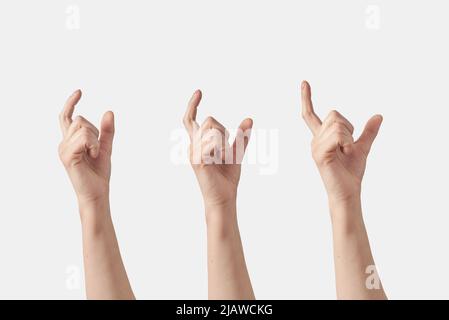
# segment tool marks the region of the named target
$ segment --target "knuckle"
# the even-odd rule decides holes
[[[316,149],[316,144],[313,140],[310,144],[310,148],[312,152],[312,154],[315,153]]]
[[[84,141],[89,140],[89,139],[91,135],[89,129],[85,127],[83,127],[79,129],[81,139]]]
[[[323,165],[325,161],[325,154],[321,148],[318,147],[320,146],[314,146],[312,150],[312,158],[317,165],[319,167]]]
[[[329,117],[333,117],[334,118],[338,115],[338,111],[337,111],[334,109],[329,112]]]
[[[66,166],[70,163],[71,159],[71,155],[66,153],[62,147],[59,151],[59,157],[62,163]]]
[[[65,147],[64,143],[63,142],[59,144],[58,149],[58,154],[61,159],[63,158]]]
[[[72,125],[77,126],[75,127],[81,126],[82,122],[82,118],[79,116],[78,116],[72,121]]]
[[[307,110],[303,110],[301,114],[302,118],[305,119],[309,118],[311,113],[311,112]]]
[[[340,132],[338,132],[334,135],[335,139],[336,140],[339,142],[344,139],[345,135]]]
[[[87,119],[82,116],[78,116],[75,118],[77,125],[81,126],[85,126],[89,125],[89,121],[88,123]]]
[[[348,123],[346,128],[347,128],[348,131],[352,133],[354,129],[352,125],[353,124]]]
[[[336,136],[336,138],[337,142],[341,145],[344,145],[353,141],[352,137],[348,135],[345,133],[341,133]]]
[[[312,153],[312,157],[316,164],[320,165],[322,162],[322,158],[321,154],[317,151],[316,151]]]
[[[217,138],[222,136],[223,135],[222,131],[216,128],[211,128],[210,131],[211,129],[211,134],[215,137]]]
[[[346,127],[344,123],[337,121],[333,123],[333,127],[334,127],[336,131],[340,132],[344,132],[346,131]]]
[[[215,120],[212,116],[208,116],[205,121],[205,123],[210,124],[214,123],[215,121]]]
[[[92,126],[95,136],[98,137],[100,132],[99,131],[95,126]]]
[[[328,119],[336,120],[340,118],[341,118],[341,116],[339,112],[334,109],[335,110],[331,110],[328,116],[330,118]]]
[[[348,136],[346,132],[343,130],[338,130],[335,132],[335,136],[339,139],[342,139]]]
[[[83,126],[79,129],[80,134],[83,135],[87,135],[89,133],[89,129],[87,127]]]
[[[311,143],[310,147],[311,149],[312,155],[314,158],[318,155],[319,145],[318,143],[313,140]]]

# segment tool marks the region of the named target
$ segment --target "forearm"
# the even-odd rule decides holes
[[[255,299],[246,264],[236,216],[236,206],[234,204],[226,208],[206,208],[207,224],[208,265],[208,293],[209,299],[220,300],[251,300]]]
[[[82,220],[83,248],[86,288],[87,298],[96,300],[117,299],[134,299],[134,295],[131,288],[121,257],[110,212],[109,201],[105,200],[92,204],[84,204],[80,203],[80,209]]]
[[[332,221],[336,279],[337,299],[387,299],[382,286],[374,266],[374,260],[371,251],[368,237],[363,220],[360,196],[355,199],[344,203],[330,200],[330,208]],[[370,276],[375,277],[374,284],[368,283]],[[370,272],[376,272],[375,274],[370,274]]]

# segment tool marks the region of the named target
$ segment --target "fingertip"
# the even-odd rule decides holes
[[[383,117],[381,114],[377,114],[375,117],[379,118],[380,122],[382,123],[384,118]]]
[[[113,111],[109,110],[106,112],[105,111],[105,116],[106,116],[110,118],[114,119],[115,116]]]
[[[113,112],[112,111],[109,111],[105,112],[102,119],[102,123],[101,125],[103,130],[112,131],[114,130],[114,126],[115,116]]]
[[[304,80],[301,85],[301,91],[303,98],[305,98],[310,99],[311,95],[311,88],[309,83],[305,80]]]
[[[371,121],[375,124],[374,125],[378,127],[379,129],[380,127],[383,122],[383,116],[381,114],[377,114],[373,116],[370,120]]]
[[[310,87],[309,83],[305,80],[303,80],[301,84],[301,89],[304,90],[308,88],[309,87]]]
[[[82,96],[82,92],[81,89],[79,89],[75,90],[72,94],[71,97],[80,97]]]
[[[199,104],[202,98],[202,91],[199,89],[197,89],[193,94],[189,101],[189,106],[190,108],[194,107],[194,108],[198,107]]]
[[[382,115],[378,114],[380,115],[377,115],[377,116],[379,120],[378,119],[379,123],[378,125],[378,129],[379,131],[381,127],[383,123],[383,121],[384,119]]]
[[[103,115],[103,119],[107,119],[109,120],[114,118],[114,114],[113,112],[109,110],[110,111],[106,111]]]
[[[192,97],[192,101],[194,99],[200,99],[202,96],[202,91],[199,89],[198,89],[193,93]]]
[[[65,108],[67,109],[65,110],[70,110],[75,107],[75,106],[79,101],[81,99],[82,93],[80,89],[78,89],[75,91],[67,98]]]
[[[240,128],[244,130],[251,129],[253,126],[253,120],[251,118],[247,118],[243,120],[240,126]]]

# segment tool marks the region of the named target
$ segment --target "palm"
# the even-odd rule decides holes
[[[357,144],[352,144],[336,150],[327,155],[329,157],[325,165],[320,167],[320,171],[323,176],[327,191],[328,189],[339,198],[345,198],[354,193],[359,189],[364,173],[366,166],[366,156]]]
[[[193,165],[203,195],[207,195],[208,202],[212,205],[219,205],[235,199],[237,186],[239,182],[241,169],[241,165],[235,164],[213,164],[205,166],[197,165]]]
[[[82,199],[95,199],[103,195],[107,190],[109,183],[111,171],[111,165],[110,158],[105,151],[100,151],[99,156],[95,159],[92,158],[85,153],[81,155],[79,160],[72,167],[71,171],[73,172],[72,177],[72,181],[76,190],[80,190],[78,194],[84,198]]]
[[[336,160],[342,168],[344,168],[343,172],[347,172],[348,176],[350,176],[356,180],[361,181],[363,177],[366,165],[366,156],[361,149],[355,144],[351,144],[353,145],[345,146],[342,151],[337,151]]]

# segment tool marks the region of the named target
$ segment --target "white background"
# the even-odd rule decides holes
[[[0,168],[0,298],[84,298],[82,271],[81,231],[74,193],[56,153],[60,138],[57,118],[67,96],[80,87],[85,95],[76,111],[97,124],[103,112],[111,108],[116,114],[116,137],[114,149],[112,185],[112,213],[126,267],[137,298],[199,299],[207,297],[205,222],[199,188],[189,165],[175,165],[169,156],[175,143],[169,137],[180,127],[187,100],[197,87],[205,93],[198,120],[211,114],[229,128],[235,128],[246,115],[254,119],[255,129],[279,130],[278,170],[272,175],[260,175],[260,164],[244,165],[239,194],[238,213],[248,266],[257,298],[272,299],[335,299],[331,231],[325,193],[310,154],[311,136],[299,115],[299,84],[303,78],[311,82],[317,112],[322,116],[335,107],[355,124],[357,136],[367,119],[376,112],[384,115],[384,124],[370,156],[363,189],[364,216],[378,268],[389,298],[447,298],[449,260],[448,149],[448,53],[449,7],[446,1],[375,0],[331,1],[208,1],[86,1],[11,1],[0,2],[0,141],[2,146]],[[73,8],[79,9],[79,30],[69,23]],[[256,152],[255,144],[250,144],[249,152]]]

